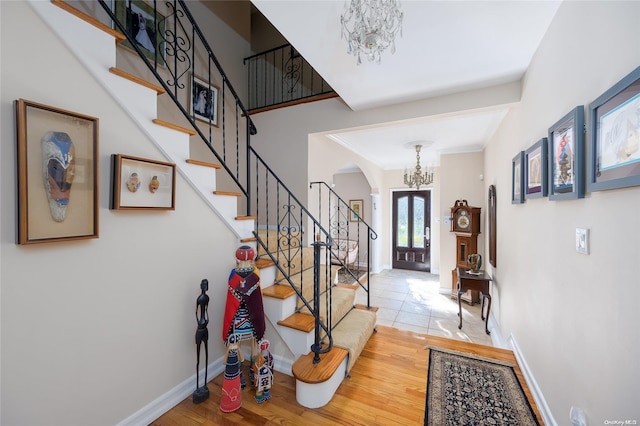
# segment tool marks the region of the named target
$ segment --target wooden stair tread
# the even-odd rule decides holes
[[[98,20],[91,16],[81,11],[70,5],[66,2],[61,0],[51,0],[53,4],[82,20],[107,33],[115,38],[118,43],[126,40],[126,36],[114,29],[104,24]]]
[[[243,194],[240,192],[223,191],[219,191],[217,190],[212,193],[216,195],[230,196],[241,197]]]
[[[253,220],[257,219],[257,216],[239,216],[235,217],[235,220]]]
[[[343,361],[348,355],[348,351],[341,348],[334,348],[326,354],[320,354],[321,361],[315,365],[313,361],[315,354],[311,352],[297,359],[292,366],[292,372],[294,377],[302,382],[311,384],[318,383],[322,383],[330,379],[339,367]]]
[[[253,242],[257,241],[257,238],[255,237],[248,237],[250,238],[246,238],[240,239],[240,242],[246,243],[247,242]],[[259,258],[258,260],[260,260]]]
[[[357,309],[374,312],[378,312],[379,308],[380,307],[373,307],[367,308],[366,305],[360,304],[356,304],[355,307]]]
[[[288,285],[282,285],[274,284],[262,290],[263,297],[271,297],[279,299],[285,299],[294,295],[295,295],[295,290]]]
[[[274,262],[269,259],[264,259],[260,258],[255,260],[254,265],[259,269],[261,269],[275,265]],[[240,240],[243,242],[247,242],[248,241]]]
[[[206,167],[210,167],[216,169],[220,169],[223,167],[222,166],[212,163],[202,161],[198,160],[188,159],[185,161],[189,164],[197,165]]]
[[[109,70],[112,73],[119,76],[156,91],[158,95],[166,93],[165,89],[160,86],[158,86],[147,81],[132,74],[126,72],[115,67],[110,67]]]
[[[305,332],[309,332],[315,329],[315,319],[312,315],[300,313],[295,313],[290,316],[284,319],[277,322],[277,324]]]
[[[195,130],[194,130],[177,125],[163,120],[157,119],[153,119],[152,121],[156,124],[160,125],[161,126],[173,129],[181,132],[186,133],[192,136],[197,134]]]

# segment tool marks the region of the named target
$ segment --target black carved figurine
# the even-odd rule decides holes
[[[196,308],[197,328],[195,336],[195,341],[197,348],[196,384],[196,389],[193,394],[192,398],[194,403],[200,403],[209,398],[209,391],[207,387],[208,348],[208,310],[209,296],[205,293],[208,289],[208,280],[204,278],[201,282],[201,293],[198,297],[196,303]],[[200,351],[203,344],[205,351],[205,372],[204,383],[200,387],[199,379]]]

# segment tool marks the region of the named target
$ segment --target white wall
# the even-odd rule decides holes
[[[551,201],[547,198],[530,200],[521,205],[511,205],[510,200],[511,158],[547,134],[548,128],[576,106],[587,105],[640,64],[640,2],[580,2],[570,1],[562,4],[537,53],[524,80],[521,106],[510,112],[485,152],[485,195],[489,185],[495,184],[497,189],[497,268],[492,271],[497,284],[494,288],[494,305],[502,331],[515,337],[557,423],[563,425],[569,424],[569,411],[572,404],[585,410],[589,425],[601,425],[608,421],[640,420],[638,401],[638,383],[640,379],[640,333],[638,327],[636,296],[640,281],[636,272],[640,257],[640,228],[628,225],[627,217],[637,218],[640,207],[640,187],[591,193],[578,200]],[[591,232],[591,254],[585,255],[574,251],[576,227],[590,228]]]
[[[176,210],[168,212],[130,212],[109,210],[110,174],[110,154],[119,153],[161,160],[161,154],[33,12],[26,2],[0,2],[2,50],[0,107],[1,119],[0,174],[2,201],[0,216],[2,391],[1,423],[8,425],[58,424],[63,425],[114,425],[195,374],[195,303],[201,280],[207,277],[210,287],[210,363],[222,356],[220,320],[223,314],[227,275],[233,266],[237,240],[179,175],[176,184]],[[21,246],[15,245],[16,215],[16,172],[14,100],[22,98],[99,118],[99,211],[100,239]]]

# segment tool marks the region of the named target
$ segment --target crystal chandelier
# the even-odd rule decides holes
[[[395,0],[349,0],[345,5],[345,12],[341,15],[342,37],[346,38],[348,42],[347,52],[357,57],[357,65],[361,64],[361,54],[365,55],[369,62],[375,59],[380,63],[381,53],[391,45],[391,54],[395,53],[395,45],[394,41],[396,33],[400,32],[402,37],[402,24],[403,14],[399,8],[399,2]]]
[[[411,188],[415,185],[417,190],[419,190],[421,186],[426,186],[433,183],[433,171],[429,169],[423,173],[421,168],[420,161],[420,152],[422,145],[415,145],[416,153],[416,166],[414,170],[410,171],[405,168],[404,177],[404,183]]]

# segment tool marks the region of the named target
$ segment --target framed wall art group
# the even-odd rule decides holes
[[[550,200],[583,199],[586,191],[591,192],[636,186],[640,186],[640,67],[638,67],[592,102],[588,109],[589,127],[585,127],[585,107],[577,106],[549,128],[548,138],[543,138],[521,153],[512,160],[512,203],[519,204],[528,199],[548,196]],[[524,163],[524,172],[519,180],[518,166]],[[523,191],[524,199],[520,196]]]
[[[18,206],[16,244],[23,245],[50,242],[98,238],[99,219],[98,154],[99,119],[94,117],[26,100],[20,99],[15,101],[17,132],[17,202]],[[176,164],[113,153],[111,209],[175,210]]]

